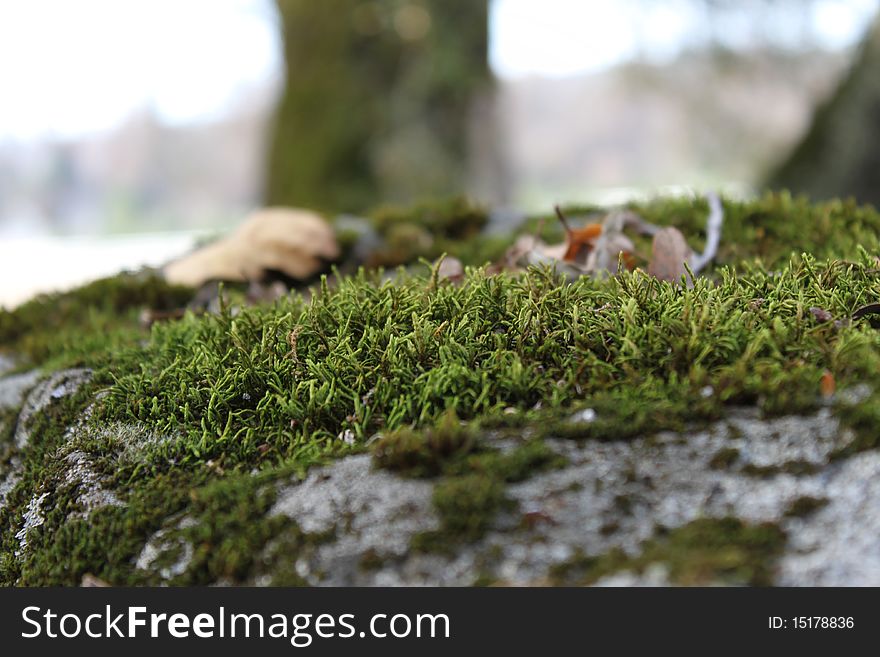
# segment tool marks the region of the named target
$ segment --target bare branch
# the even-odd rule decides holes
[[[717,193],[713,192],[708,192],[706,196],[710,209],[706,230],[707,236],[705,248],[702,254],[694,254],[690,260],[690,266],[694,274],[698,273],[710,263],[716,256],[721,234],[721,230],[724,217],[724,210],[720,199]]]

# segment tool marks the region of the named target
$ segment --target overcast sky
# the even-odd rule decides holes
[[[0,0],[0,138],[27,139],[42,136],[70,136],[111,129],[134,109],[150,104],[164,120],[175,122],[202,120],[221,113],[248,87],[276,77],[281,70],[280,43],[271,0]],[[560,76],[599,70],[640,54],[656,60],[668,59],[698,38],[701,17],[687,0],[652,2],[632,0],[493,0],[490,25],[490,61],[497,74],[508,78],[533,73]],[[879,0],[827,0],[816,4],[809,18],[827,47],[847,47],[857,40]],[[733,44],[748,39],[748,26],[732,24],[726,34]]]

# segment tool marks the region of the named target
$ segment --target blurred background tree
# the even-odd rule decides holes
[[[817,108],[810,127],[802,140],[769,178],[768,185],[807,194],[816,199],[853,196],[860,201],[880,205],[880,16],[877,16],[864,38],[852,67],[828,101]]]
[[[381,201],[408,201],[419,197],[451,194],[467,189],[478,133],[484,147],[492,149],[489,126],[479,131],[475,125],[481,107],[486,108],[493,83],[488,64],[488,1],[482,0],[276,0],[283,32],[286,84],[271,133],[266,184],[266,203],[314,207],[334,211],[361,211]]]

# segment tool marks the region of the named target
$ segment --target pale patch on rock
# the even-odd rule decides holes
[[[22,402],[26,393],[36,384],[40,377],[40,372],[37,370],[32,370],[27,372],[5,376],[0,379],[0,411],[17,408]]]
[[[16,362],[14,358],[5,354],[0,354],[0,375],[3,375],[15,368]]]
[[[603,587],[664,587],[672,585],[669,576],[668,569],[662,564],[656,563],[648,566],[642,573],[638,573],[631,571],[623,571],[600,578],[594,586]]]
[[[81,517],[86,517],[96,509],[107,506],[125,506],[116,494],[103,486],[103,478],[95,471],[92,457],[80,450],[75,450],[66,455],[65,460],[68,466],[64,473],[64,484],[77,487],[77,502],[83,510],[73,515]]]
[[[91,369],[70,369],[56,372],[37,384],[40,374],[36,371],[0,378],[0,400],[11,408],[22,404],[16,423],[13,439],[16,448],[20,450],[28,445],[30,438],[29,424],[32,417],[45,410],[52,401],[73,393],[91,377]],[[18,454],[13,454],[7,463],[0,464],[0,508],[4,507],[9,494],[21,480],[22,461]],[[21,401],[28,389],[31,389],[23,403]]]
[[[826,506],[803,518],[793,519],[787,523],[790,537],[788,550],[781,560],[777,585],[790,586],[802,585],[819,586],[880,586],[880,551],[877,546],[880,533],[880,454],[874,451],[857,455],[830,469],[824,479],[821,494],[828,502]]]
[[[46,409],[52,402],[72,394],[91,378],[93,372],[89,369],[75,368],[55,372],[35,386],[25,401],[19,416],[14,439],[15,444],[18,449],[22,449],[27,446],[31,438],[28,426],[32,417]]]
[[[16,557],[21,556],[28,546],[28,535],[31,530],[42,525],[45,521],[45,517],[42,510],[42,505],[49,493],[45,492],[40,495],[32,497],[24,514],[22,528],[14,535],[19,543],[19,547],[16,551]]]
[[[155,572],[164,580],[170,580],[185,573],[193,557],[193,546],[181,536],[175,534],[181,530],[196,526],[196,521],[189,517],[185,516],[171,526],[159,530],[153,534],[144,546],[135,563],[136,569]],[[159,566],[157,562],[170,561],[168,564]]]
[[[284,515],[295,521],[302,531],[309,533],[336,532],[336,540],[317,546],[312,557],[297,564],[298,573],[313,583],[333,584],[358,582],[361,574],[360,560],[369,551],[381,560],[403,558],[409,551],[409,543],[412,535],[438,527],[431,503],[432,486],[430,482],[405,479],[372,468],[370,455],[358,455],[342,459],[332,465],[312,470],[303,482],[284,486],[279,491],[276,503],[270,512],[270,516]]]
[[[671,530],[701,518],[737,517],[748,523],[776,522],[788,535],[788,547],[777,565],[777,583],[788,585],[829,585],[880,584],[880,558],[874,553],[880,526],[880,454],[866,453],[842,462],[830,462],[831,453],[854,439],[826,409],[812,415],[767,419],[745,408],[705,429],[658,434],[629,441],[600,442],[550,439],[547,444],[568,459],[568,465],[507,487],[507,496],[518,504],[518,512],[498,514],[488,535],[475,543],[456,546],[454,555],[416,553],[408,547],[414,534],[437,527],[431,501],[432,482],[406,479],[371,469],[368,455],[353,456],[311,472],[304,482],[282,488],[272,513],[287,515],[308,532],[332,532],[333,538],[297,558],[296,571],[312,584],[347,585],[469,585],[483,577],[518,586],[549,581],[550,570],[579,554],[597,556],[618,548],[635,558],[661,525]],[[658,563],[638,572],[611,573],[597,583],[606,586],[650,586],[671,584],[665,564]],[[787,510],[801,497],[828,498],[828,505],[803,517],[790,517]],[[721,469],[712,462],[719,450],[736,450],[738,457]],[[813,465],[795,474],[783,471],[793,460]],[[519,521],[526,512],[540,520],[525,526]],[[750,474],[749,465],[767,469],[761,477]],[[365,554],[371,558],[367,569],[362,564]]]

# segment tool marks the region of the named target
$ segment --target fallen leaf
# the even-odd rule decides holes
[[[598,223],[590,223],[582,227],[575,229],[571,228],[565,216],[560,207],[557,204],[554,209],[566,233],[566,248],[562,258],[565,262],[576,262],[585,258],[594,248],[596,240],[599,238],[603,231],[603,225]]]
[[[810,312],[818,322],[823,323],[830,321],[833,317],[830,312],[822,308],[818,307],[810,307],[809,310]]]
[[[255,211],[230,235],[205,246],[167,265],[162,272],[170,283],[197,287],[211,280],[250,281],[263,279],[267,272],[274,270],[298,280],[306,279],[322,270],[325,260],[333,260],[339,256],[339,249],[332,227],[318,214],[306,210],[286,208],[269,208]]]
[[[464,267],[461,261],[454,257],[444,256],[437,269],[437,277],[441,280],[448,280],[453,283],[458,283],[462,281],[464,277]]]
[[[535,235],[521,235],[506,253],[503,260],[490,267],[488,273],[496,273],[503,270],[516,271],[530,265],[553,265],[572,280],[584,275],[613,275],[617,273],[621,260],[628,269],[633,269],[637,262],[634,243],[623,231],[630,229],[638,233],[657,237],[666,230],[647,222],[630,210],[613,211],[607,214],[601,223],[592,222],[578,228],[573,228],[560,208],[556,206],[555,211],[566,232],[566,239],[564,243],[553,245],[546,244]],[[691,250],[686,249],[681,264],[687,260]],[[668,238],[660,237],[661,241]]]
[[[820,387],[823,398],[828,399],[834,395],[836,388],[836,381],[834,376],[829,370],[825,370],[821,378]]]
[[[850,326],[852,322],[866,316],[880,314],[880,303],[871,303],[863,306],[855,310],[849,318],[840,319],[835,321],[836,328],[842,328]],[[880,328],[880,319],[876,318],[869,318],[869,322],[873,328]]]
[[[674,282],[680,281],[682,276],[688,275],[684,264],[689,261],[692,252],[681,232],[675,227],[667,227],[657,232],[652,242],[652,255],[647,270],[649,274],[660,280]]]

